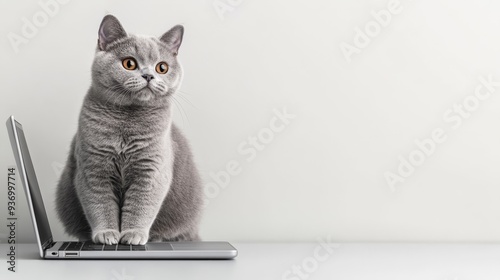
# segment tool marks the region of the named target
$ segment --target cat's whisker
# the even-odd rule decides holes
[[[110,87],[105,90],[104,95],[110,94],[109,95],[105,102],[105,104],[106,106],[111,99],[112,98],[114,98],[117,93],[116,94],[116,89],[120,89],[122,87],[118,84]]]
[[[184,96],[185,92],[181,91],[178,91],[179,94],[176,95],[182,99],[182,100],[186,102],[194,108],[198,110],[200,109],[192,103],[187,97],[188,96]],[[180,94],[181,93],[183,94]]]
[[[129,95],[133,94],[133,92],[132,91],[125,88],[121,88],[122,98],[120,100],[119,105],[121,108],[124,104],[123,103],[124,100],[126,100],[128,94]]]
[[[172,99],[174,106],[178,109],[176,110],[180,112],[178,113],[180,113],[183,125],[184,125],[184,117],[180,110],[178,105],[176,101],[173,97],[172,95]]]
[[[109,95],[106,100],[104,105],[106,106],[109,102],[111,99],[112,97],[113,99],[115,94],[114,91],[110,90],[106,90],[104,94],[109,94]]]
[[[177,90],[180,92],[186,95],[187,96],[193,96],[193,95],[187,92],[182,90]]]
[[[179,113],[181,117],[182,121],[182,125],[184,125],[184,112],[183,112],[181,107],[180,106],[178,101],[172,96],[171,95],[172,101],[172,102]]]
[[[172,96],[175,104],[177,104],[176,107],[178,104],[178,109],[181,114],[181,116],[183,120],[183,126],[184,124],[184,118],[183,116],[184,114],[187,120],[189,126],[190,124],[190,120],[187,114],[184,109],[180,103],[175,97],[176,96]]]

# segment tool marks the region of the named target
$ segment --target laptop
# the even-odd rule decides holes
[[[54,241],[38,184],[33,164],[31,160],[24,132],[22,125],[11,116],[6,123],[16,162],[18,167],[20,176],[26,195],[41,258],[48,259],[234,259],[239,252],[228,242],[210,242],[206,241],[186,242],[163,242],[147,243],[143,245],[133,245],[119,244],[113,245],[99,244],[88,241],[83,242],[69,241]]]

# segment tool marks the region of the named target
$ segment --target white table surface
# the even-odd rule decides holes
[[[490,279],[500,280],[500,244],[417,244],[395,243],[390,244],[370,243],[343,243],[332,246],[329,253],[318,243],[233,243],[240,253],[235,260],[204,261],[200,260],[191,261],[181,260],[43,260],[39,258],[35,244],[19,244],[17,250],[17,272],[13,273],[7,270],[7,244],[0,244],[1,254],[0,279],[96,279],[119,280],[157,279],[215,279],[219,280],[232,279],[288,279],[293,280],[316,279],[327,279],[412,280],[475,280]],[[293,274],[292,268],[295,264],[302,274]]]

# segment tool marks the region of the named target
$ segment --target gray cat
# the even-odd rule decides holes
[[[144,244],[149,241],[199,240],[198,227],[202,205],[202,190],[199,176],[187,141],[172,121],[172,96],[179,87],[182,79],[182,69],[177,57],[183,36],[183,26],[175,26],[159,38],[128,35],[114,15],[106,15],[101,23],[98,34],[98,44],[92,68],[92,84],[86,96],[80,113],[78,130],[72,141],[68,159],[58,184],[56,203],[58,215],[67,233],[80,239],[109,244]]]

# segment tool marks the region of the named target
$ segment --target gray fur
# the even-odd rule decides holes
[[[177,59],[177,53],[182,40],[183,26],[176,26],[159,38],[127,35],[116,18],[108,14],[101,24],[95,58],[92,67],[92,84],[86,96],[80,113],[78,130],[72,141],[68,159],[58,184],[56,203],[58,215],[67,233],[80,239],[109,244],[123,243],[128,244],[144,244],[148,241],[199,240],[198,229],[202,203],[200,178],[187,141],[172,121],[171,99],[180,85],[182,78],[182,69]],[[133,71],[123,68],[122,60],[127,57],[135,58],[139,67]],[[161,61],[167,62],[170,68],[166,74],[157,73],[154,66]],[[154,76],[150,82],[141,76],[146,74]]]

